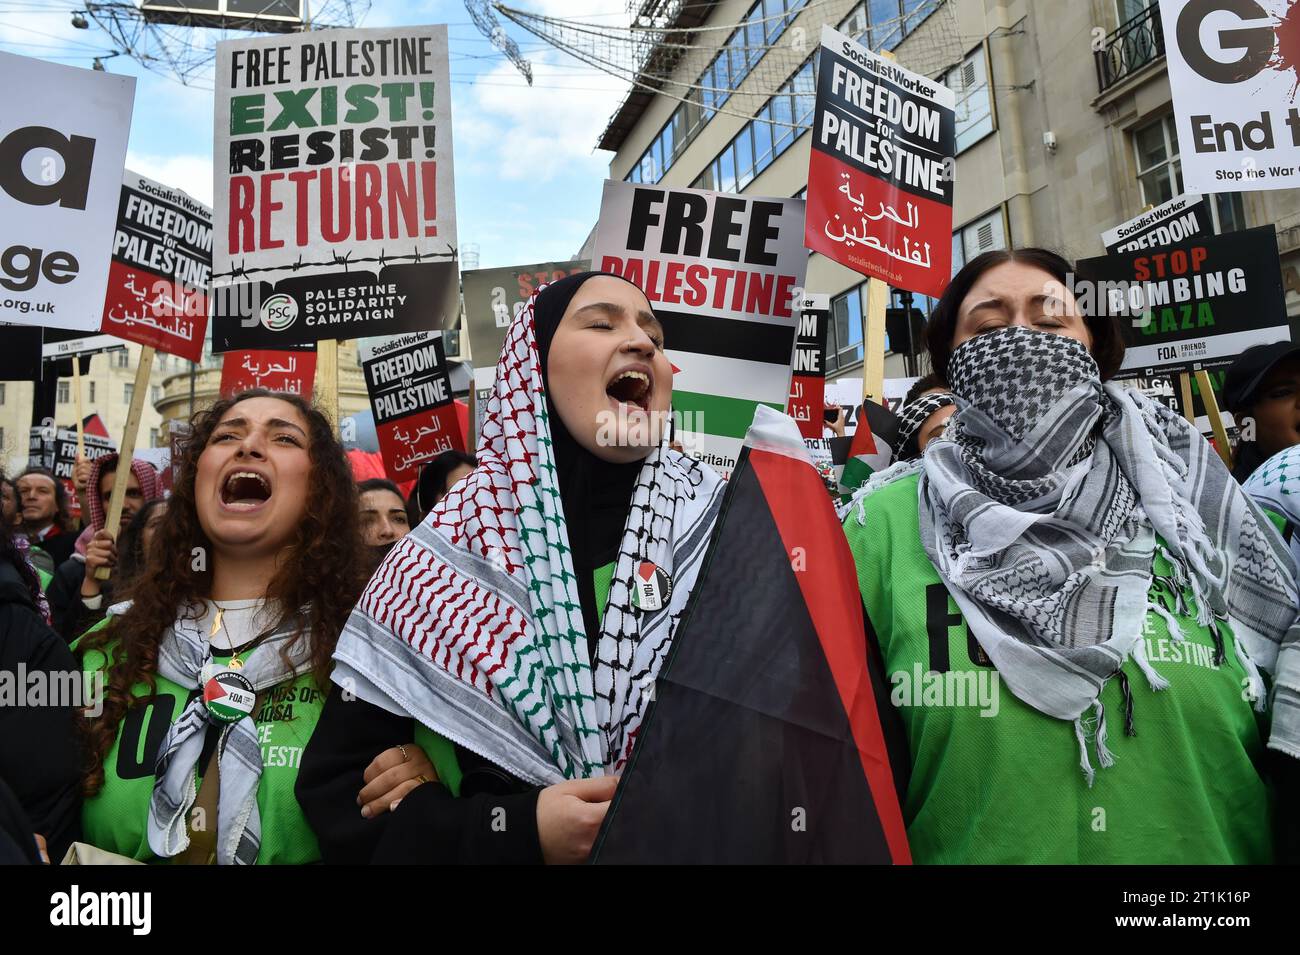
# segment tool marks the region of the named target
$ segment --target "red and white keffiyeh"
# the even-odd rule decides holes
[[[619,771],[631,753],[654,683],[690,596],[718,514],[723,483],[710,469],[661,444],[646,458],[634,489],[593,665],[589,655],[555,464],[534,321],[534,304],[542,287],[513,321],[504,343],[477,450],[478,467],[448,493],[420,526],[398,542],[377,570],[339,639],[333,681],[369,702],[413,718],[522,779],[541,785]],[[632,604],[635,567],[648,559],[673,579],[671,595],[660,610],[645,614]]]

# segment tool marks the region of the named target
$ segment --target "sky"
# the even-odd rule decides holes
[[[452,125],[458,239],[463,251],[473,243],[479,247],[480,267],[489,268],[572,258],[597,220],[602,184],[613,154],[595,149],[602,130],[627,91],[627,82],[590,68],[502,18],[498,20],[533,65],[534,83],[530,89],[520,72],[475,28],[461,0],[373,0],[359,27],[448,24],[453,107]],[[138,77],[128,153],[127,168],[183,190],[208,204],[212,201],[213,103],[210,68],[187,87],[172,74],[152,71],[125,55],[110,57],[114,39],[91,20],[89,30],[72,27],[72,11],[85,6],[73,0],[0,0],[0,50],[89,69],[98,54],[108,71]],[[552,16],[598,23],[627,23],[626,0],[511,0],[511,6]],[[365,0],[353,0],[355,10],[365,10]]]

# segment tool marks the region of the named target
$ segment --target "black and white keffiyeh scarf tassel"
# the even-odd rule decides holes
[[[1088,736],[1091,729],[1099,763],[1102,768],[1109,768],[1114,765],[1114,757],[1108,746],[1108,733],[1104,706],[1099,696],[1093,705],[1093,716],[1086,719],[1082,714],[1074,720],[1074,727],[1080,750],[1080,766],[1089,789],[1094,784],[1096,773],[1089,758],[1088,747]]]

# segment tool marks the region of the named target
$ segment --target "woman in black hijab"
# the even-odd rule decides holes
[[[672,369],[663,351],[662,330],[641,290],[615,276],[587,272],[546,286],[519,315],[508,333],[481,435],[475,472],[450,491],[424,522],[394,548],[358,605],[336,652],[335,688],[304,759],[297,793],[328,861],[577,862],[586,858],[633,745],[652,683],[683,613],[722,494],[718,476],[666,446]],[[382,787],[385,767],[370,762],[375,755],[412,735],[432,760],[428,786],[417,783],[390,818],[371,820],[356,815],[357,789]],[[634,597],[634,576],[647,566],[655,569],[655,599]]]

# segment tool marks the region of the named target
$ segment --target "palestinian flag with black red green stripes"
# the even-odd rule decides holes
[[[796,331],[793,327],[752,321],[692,315],[659,308],[654,313],[664,327],[667,357],[680,369],[673,379],[673,408],[683,425],[683,432],[728,438],[738,446],[743,440],[760,404],[783,412],[788,396]]]
[[[868,646],[854,563],[830,499],[809,458],[796,425],[784,415],[760,409],[727,490],[717,528],[673,646],[654,687],[655,696],[593,852],[594,862],[612,863],[909,863],[910,859],[893,765],[908,766],[907,748],[877,655]]]

